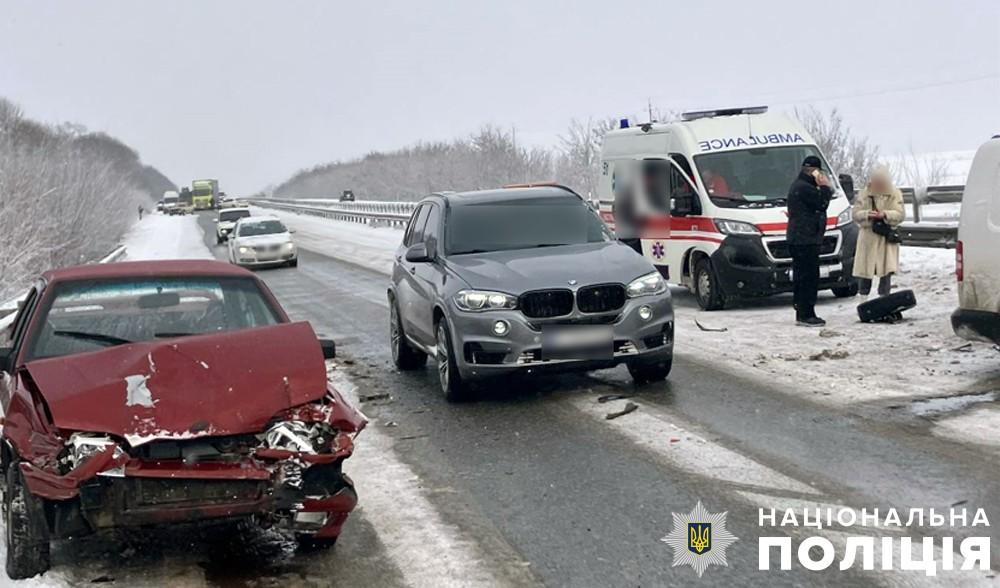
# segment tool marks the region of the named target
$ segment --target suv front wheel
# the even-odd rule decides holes
[[[427,355],[421,351],[413,348],[406,339],[396,303],[390,296],[390,340],[391,352],[394,365],[400,370],[407,371],[418,369],[424,366],[427,360]]]
[[[436,330],[436,360],[440,386],[445,397],[448,402],[460,402],[468,399],[468,390],[458,370],[447,321],[442,317],[438,322]]]

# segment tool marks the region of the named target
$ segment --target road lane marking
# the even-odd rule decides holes
[[[474,540],[467,539],[459,527],[445,522],[425,494],[420,478],[408,465],[397,457],[393,448],[394,440],[370,424],[361,434],[353,455],[346,463],[345,471],[354,480],[360,496],[360,505],[366,519],[374,528],[389,555],[402,573],[407,584],[417,588],[498,586],[506,584],[502,577],[495,575]],[[359,406],[357,388],[342,371],[333,369],[329,379],[351,404]],[[527,562],[519,562],[524,568]]]
[[[707,440],[702,436],[675,423],[674,419],[652,406],[634,398],[600,404],[591,396],[579,395],[567,400],[569,405],[624,436],[635,444],[653,453],[674,467],[683,471],[742,487],[752,486],[761,491],[773,491],[803,495],[820,495],[819,491],[811,486],[781,473],[739,453]],[[604,415],[622,410],[627,402],[634,402],[640,405],[640,409],[618,419],[608,420]]]

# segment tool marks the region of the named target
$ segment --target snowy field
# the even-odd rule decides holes
[[[847,407],[872,403],[890,410],[920,410],[922,400],[933,399],[925,415],[935,419],[934,433],[970,441],[968,431],[978,431],[973,440],[1000,448],[1000,414],[991,403],[955,418],[936,418],[936,398],[974,395],[944,402],[941,412],[965,401],[990,400],[988,393],[1000,389],[1000,352],[985,343],[970,343],[952,334],[950,316],[957,304],[954,251],[945,249],[902,247],[901,273],[894,278],[894,289],[909,288],[915,291],[919,306],[905,313],[905,320],[894,325],[860,323],[855,309],[860,299],[838,299],[828,292],[821,293],[817,311],[829,323],[823,330],[795,327],[790,294],[749,301],[721,312],[701,312],[691,294],[684,288],[673,288],[677,318],[677,353],[695,360],[720,366],[744,376],[780,382],[790,391],[824,404]],[[388,274],[403,231],[389,228],[372,228],[359,224],[268,210],[296,231],[295,239],[305,248]],[[701,330],[697,323],[708,329],[726,329],[722,332]]]

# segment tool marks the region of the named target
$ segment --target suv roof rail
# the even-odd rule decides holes
[[[577,196],[581,196],[576,191],[562,184],[555,182],[529,182],[527,183],[521,183],[509,184],[502,186],[502,189],[524,188],[545,187],[551,187],[561,189],[569,192]]]

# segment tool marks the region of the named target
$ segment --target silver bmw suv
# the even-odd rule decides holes
[[[461,193],[438,193],[423,200],[414,211],[398,250],[389,288],[391,350],[395,365],[403,371],[421,368],[430,354],[435,357],[442,391],[450,402],[467,398],[471,381],[520,372],[566,369],[584,371],[625,363],[636,382],[666,379],[672,364],[674,321],[670,290],[653,265],[629,247],[617,241],[601,219],[581,197],[565,187],[545,185]]]

